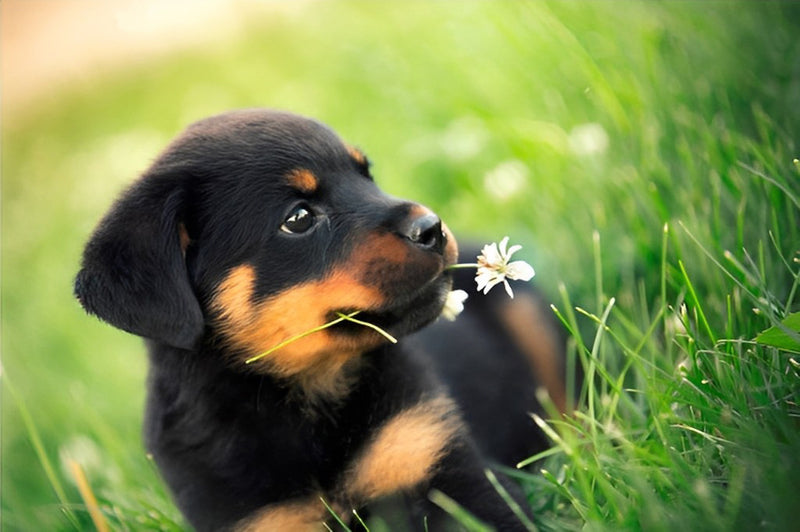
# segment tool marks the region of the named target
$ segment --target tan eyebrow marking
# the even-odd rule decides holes
[[[286,176],[288,184],[299,191],[306,194],[310,194],[316,191],[319,185],[319,180],[310,170],[301,168],[290,171]]]
[[[349,155],[360,165],[366,165],[367,163],[366,157],[361,151],[354,147],[348,144],[345,145]]]

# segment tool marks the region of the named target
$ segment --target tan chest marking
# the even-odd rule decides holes
[[[455,405],[450,398],[439,397],[419,404],[395,415],[381,427],[347,474],[344,486],[348,498],[358,504],[394,493],[409,490],[428,480],[445,454],[449,444],[462,426],[462,422],[455,409]]]
[[[329,515],[318,496],[306,499],[271,505],[260,510],[254,515],[247,518],[239,523],[234,529],[238,532],[315,532],[325,530],[323,524]]]

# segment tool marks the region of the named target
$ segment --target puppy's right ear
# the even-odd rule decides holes
[[[95,230],[84,251],[81,269],[76,278],[74,292],[83,307],[89,312],[119,328],[146,338],[155,339],[179,348],[191,349],[197,346],[204,332],[203,313],[189,281],[182,245],[185,235],[182,224],[185,211],[185,196],[180,178],[164,175],[145,175],[117,201]]]

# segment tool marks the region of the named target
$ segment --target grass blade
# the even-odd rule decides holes
[[[686,284],[686,286],[694,303],[700,319],[705,329],[708,336],[711,340],[712,344],[716,344],[716,337],[712,331],[696,292],[691,282],[684,266],[683,261],[679,260],[678,264]]]
[[[504,486],[499,481],[493,471],[488,468],[484,470],[484,474],[497,492],[524,526],[529,532],[537,532],[537,528],[524,512],[519,505],[510,495]]]
[[[68,465],[78,488],[80,494],[86,506],[92,520],[98,532],[108,532],[109,528],[101,511],[96,498],[93,492],[86,476],[81,466],[77,461],[70,459]]]
[[[43,445],[41,436],[32,417],[25,404],[12,384],[9,379],[7,373],[3,372],[2,376],[4,386],[9,392],[17,407],[27,431],[29,439],[52,488],[61,504],[61,508],[67,518],[76,530],[80,530],[81,527],[77,518],[71,510],[71,503],[69,502],[64,489],[55,471]]]

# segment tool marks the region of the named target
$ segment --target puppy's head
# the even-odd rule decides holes
[[[245,367],[244,361],[336,318],[339,313],[359,312],[357,317],[398,336],[416,330],[438,317],[450,285],[450,277],[443,269],[457,259],[455,240],[436,215],[420,205],[386,196],[374,183],[365,156],[318,122],[285,113],[256,110],[234,112],[206,119],[189,127],[112,207],[87,245],[74,291],[86,309],[121,329],[180,348],[194,349],[210,339],[222,344],[234,363]],[[291,342],[253,365],[287,377],[323,367],[335,367],[385,340],[369,328],[345,322]]]

